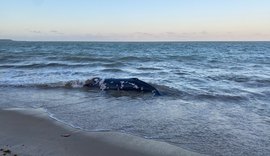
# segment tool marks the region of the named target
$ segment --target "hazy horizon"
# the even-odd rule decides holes
[[[184,40],[186,41],[182,40],[19,40],[8,38],[0,38],[0,42],[2,40],[9,40],[15,42],[98,42],[96,43],[100,42],[100,43],[104,42],[104,43],[108,42],[108,43],[112,42],[119,43],[151,43],[163,43],[161,42],[168,43],[178,43],[184,42],[182,43],[189,42],[270,42],[270,40]]]
[[[184,0],[172,0],[168,1],[160,0],[150,0],[146,1],[140,0],[136,1],[128,0],[120,0],[110,1],[94,0],[88,1],[84,0],[78,1],[72,0],[60,1],[46,0],[27,0],[23,1],[15,0],[2,0],[0,3],[0,16],[1,20],[0,31],[0,38],[24,41],[122,41],[128,41],[143,42],[148,41],[152,42],[159,41],[255,41],[270,41],[270,1],[264,0],[257,1],[251,0],[214,0],[206,0],[202,1],[196,0],[192,1]]]

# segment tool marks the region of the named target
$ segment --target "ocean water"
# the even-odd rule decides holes
[[[136,43],[110,43],[88,42],[0,42],[0,108],[41,108],[47,111],[52,117],[69,125],[89,131],[110,131],[127,133],[146,138],[167,142],[186,149],[204,154],[215,155],[270,155],[270,42],[178,42]],[[93,77],[110,78],[138,78],[153,85],[161,92],[162,96],[155,96],[138,92],[110,91],[94,90],[82,87],[85,80]]]

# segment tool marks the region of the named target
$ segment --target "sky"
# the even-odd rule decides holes
[[[0,38],[18,40],[41,41],[270,41],[270,0],[0,0]]]

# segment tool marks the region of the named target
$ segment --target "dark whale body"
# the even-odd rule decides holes
[[[87,87],[98,87],[103,90],[119,90],[132,91],[151,92],[155,95],[160,95],[159,91],[155,88],[147,83],[138,79],[138,78],[119,79],[112,79],[114,78],[106,79],[94,78],[86,81],[84,86]]]

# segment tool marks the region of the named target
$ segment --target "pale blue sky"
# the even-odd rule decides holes
[[[0,0],[0,38],[9,38],[17,40],[68,40],[91,41],[175,41],[210,40],[270,40],[270,0]]]

